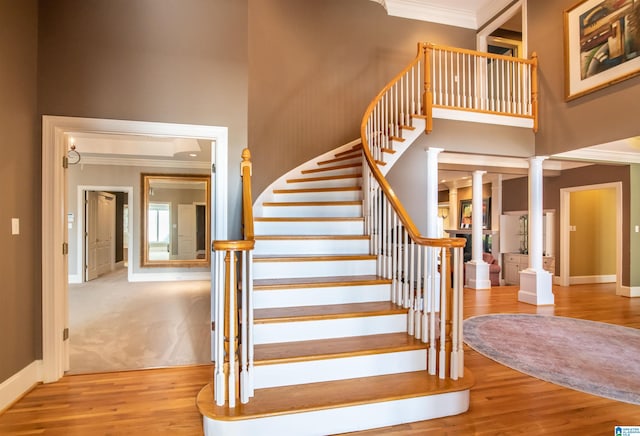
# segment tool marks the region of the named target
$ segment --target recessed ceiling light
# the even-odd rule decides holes
[[[197,154],[195,153],[190,153],[189,156],[192,157],[197,157]]]

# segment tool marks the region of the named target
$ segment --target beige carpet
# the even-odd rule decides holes
[[[70,353],[70,373],[85,373],[210,363],[210,282],[204,281],[127,283],[127,269],[121,269],[86,283],[69,285]]]

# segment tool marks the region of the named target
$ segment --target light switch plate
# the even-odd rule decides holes
[[[11,219],[12,231],[12,235],[19,235],[20,232],[19,227],[19,218],[13,218]]]

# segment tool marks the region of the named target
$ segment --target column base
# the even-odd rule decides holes
[[[540,270],[527,269],[520,272],[520,289],[518,293],[518,301],[534,305],[554,305],[554,296],[552,290],[552,275],[548,271]]]
[[[467,281],[467,287],[474,289],[491,289],[491,282],[489,276],[489,264],[483,261],[477,262],[472,260],[465,264],[465,269]]]

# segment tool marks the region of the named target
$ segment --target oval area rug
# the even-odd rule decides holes
[[[566,387],[607,398],[640,405],[640,330],[604,323],[564,317],[522,314],[494,314],[473,317],[464,321],[464,341],[473,349],[489,358],[518,371],[540,379]]]

